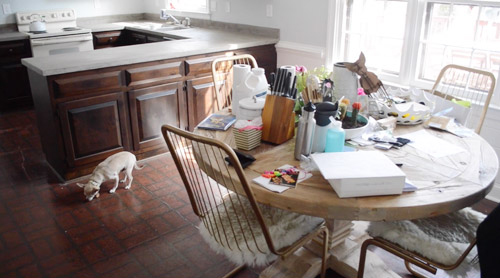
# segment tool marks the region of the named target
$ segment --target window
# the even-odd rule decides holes
[[[174,11],[192,12],[197,13],[207,13],[209,12],[208,5],[208,0],[167,0],[167,9]]]
[[[333,54],[334,61],[355,61],[362,50],[365,54],[368,68],[377,74],[382,80],[408,86],[414,86],[428,88],[434,81],[442,67],[452,63],[491,71],[498,77],[500,64],[500,1],[462,0],[449,1],[401,0],[337,0],[334,8],[336,16],[340,18],[336,24],[333,38],[335,47]]]

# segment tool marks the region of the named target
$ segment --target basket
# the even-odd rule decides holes
[[[242,131],[237,130],[239,129],[233,128],[233,133],[236,145],[237,148],[243,150],[248,151],[253,149],[259,146],[261,141],[262,131],[262,130],[253,129],[249,129]]]

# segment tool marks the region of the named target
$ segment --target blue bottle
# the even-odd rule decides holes
[[[340,121],[335,121],[332,116],[330,120],[333,122],[327,132],[326,141],[325,152],[342,152],[344,149],[345,133],[344,129],[342,129]]]

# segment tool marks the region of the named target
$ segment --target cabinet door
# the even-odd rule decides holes
[[[121,32],[122,31],[119,30],[115,31],[97,32],[93,33],[93,37],[94,49],[98,49],[103,48],[118,46],[119,45],[121,40],[120,39]]]
[[[142,44],[147,42],[146,34],[143,34],[138,32],[128,31],[127,29],[127,32],[125,34],[127,45],[129,45]]]
[[[213,80],[211,76],[204,77],[193,79],[187,81],[187,94],[188,116],[188,129],[191,131],[204,119],[211,114],[218,111],[218,109],[215,94],[215,90],[213,84]]]
[[[161,126],[165,124],[170,124],[179,127],[180,123],[179,111],[184,107],[179,107],[179,97],[182,96],[182,82],[175,82],[167,84],[135,90],[129,91],[129,100],[132,128],[132,133],[134,149],[136,151],[157,145],[165,145],[161,132]]]
[[[0,81],[1,107],[7,107],[13,104],[28,104],[32,103],[31,93],[29,80],[26,68],[22,64],[18,63],[12,64],[6,64],[0,65]]]
[[[67,156],[66,158],[67,162],[70,167],[78,166],[97,161],[103,160],[110,155],[119,151],[130,150],[130,143],[127,118],[126,100],[123,92],[118,92],[99,96],[72,101],[59,104],[58,111],[61,123],[61,128]]]

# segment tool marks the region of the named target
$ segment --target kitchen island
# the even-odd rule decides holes
[[[279,38],[232,31],[200,28],[189,28],[160,33],[178,40],[109,48],[44,57],[23,59],[22,62],[28,69],[43,150],[50,166],[62,179],[67,180],[89,174],[97,164],[113,153],[121,151],[132,151],[140,159],[166,152],[167,148],[161,136],[160,128],[161,124],[172,124],[191,131],[204,118],[217,110],[211,74],[211,61],[220,56],[248,53],[254,55],[260,67],[265,68],[268,74],[276,69],[276,51],[274,45]],[[159,33],[152,30],[142,30],[147,33]]]

